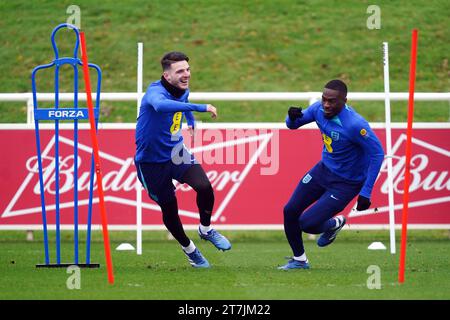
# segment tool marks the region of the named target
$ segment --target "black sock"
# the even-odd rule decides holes
[[[180,244],[181,246],[186,247],[190,244],[190,240],[186,235],[179,216],[178,213],[178,207],[176,197],[173,201],[166,203],[160,205],[162,211],[163,217],[163,221],[166,227],[173,236]]]
[[[181,182],[186,183],[190,186],[197,192],[197,196],[196,200],[199,211],[200,217],[200,223],[204,226],[209,226],[211,223],[211,216],[214,205],[214,192],[210,182],[203,169],[198,163],[187,170],[183,177]]]

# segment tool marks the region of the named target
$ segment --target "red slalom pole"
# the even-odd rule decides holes
[[[85,38],[84,32],[80,32],[81,47],[82,53],[83,72],[84,76],[86,90],[90,127],[90,132],[94,155],[95,169],[97,180],[99,203],[101,213],[102,227],[104,243],[105,256],[108,275],[108,280],[110,284],[114,283],[113,267],[112,262],[108,229],[107,217],[105,208],[103,187],[102,182],[102,175],[100,167],[100,162],[98,141],[96,132],[95,125],[91,88],[89,73],[88,60]]]
[[[401,247],[399,269],[399,275],[398,279],[399,283],[403,283],[404,280],[406,254],[407,234],[407,225],[408,207],[409,197],[410,175],[411,150],[412,138],[412,129],[414,109],[414,95],[416,71],[417,53],[417,44],[418,32],[416,28],[412,32],[411,56],[410,67],[409,92],[408,111],[407,133],[406,150],[404,189],[403,199],[402,222]]]

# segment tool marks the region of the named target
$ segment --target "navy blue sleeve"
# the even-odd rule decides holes
[[[207,104],[192,104],[194,103],[175,101],[167,98],[164,94],[160,92],[155,91],[144,96],[144,99],[147,99],[147,103],[151,105],[158,112],[173,112],[186,111],[190,111],[207,112]]]
[[[291,121],[288,115],[287,115],[285,120],[286,126],[290,129],[296,129],[308,123],[315,121],[315,114],[317,107],[317,103],[315,103],[307,108],[307,109],[302,111],[303,115],[301,118],[297,118],[295,121]]]
[[[366,120],[363,120],[354,125],[352,135],[353,141],[362,147],[364,151],[369,157],[369,164],[367,176],[366,180],[359,194],[370,199],[373,187],[378,176],[382,163],[384,159],[384,151],[380,142],[378,138],[372,130]]]

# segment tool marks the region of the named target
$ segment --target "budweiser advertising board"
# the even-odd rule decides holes
[[[282,229],[283,219],[283,208],[300,179],[320,159],[323,146],[320,133],[315,125],[309,125],[298,130],[289,130],[282,124],[254,124],[223,124],[199,126],[194,141],[184,131],[185,143],[205,169],[215,191],[215,206],[212,220],[218,227],[234,229]],[[416,124],[413,133],[410,197],[408,221],[410,228],[450,228],[450,198],[449,159],[450,153],[449,126],[445,124]],[[18,125],[0,125],[0,145],[2,152],[0,167],[1,182],[0,191],[0,229],[41,229],[41,209],[34,126]],[[99,132],[100,153],[108,221],[111,229],[134,229],[136,224],[136,172],[133,159],[135,151],[134,134],[135,124],[112,124],[101,126]],[[372,193],[372,208],[378,209],[361,213],[352,211],[356,198],[344,211],[352,228],[367,229],[388,228],[389,216],[387,166],[385,161]],[[69,126],[60,131],[60,187],[61,221],[63,228],[71,228],[73,223],[74,189],[73,132]],[[55,220],[55,162],[54,156],[55,136],[51,124],[41,128],[44,186],[48,219],[50,226]],[[405,160],[406,124],[396,124],[392,130],[395,223],[401,224],[401,215]],[[79,191],[79,216],[81,225],[86,224],[91,150],[89,131],[84,126],[79,135],[78,187]],[[188,227],[199,224],[194,191],[186,185],[181,185],[174,181],[182,220]],[[163,228],[161,213],[157,205],[144,192],[142,196],[143,218],[144,229]],[[93,225],[100,225],[97,194],[94,190]],[[385,147],[385,128],[379,124],[371,125]]]

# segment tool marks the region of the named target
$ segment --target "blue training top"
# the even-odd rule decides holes
[[[346,105],[339,114],[330,119],[325,118],[322,103],[319,101],[308,107],[303,113],[303,117],[292,121],[286,116],[286,126],[291,129],[296,129],[303,125],[315,121],[321,131],[324,144],[322,155],[322,160],[325,166],[337,175],[347,180],[365,182],[361,191],[359,194],[369,199],[384,158],[384,152],[380,142],[365,119],[350,107]]]
[[[195,122],[194,117],[191,111],[207,112],[207,104],[193,104],[188,102],[189,90],[187,90],[180,98],[176,98],[165,89],[160,80],[150,84],[142,100],[138,117],[135,136],[136,148],[135,162],[161,163],[171,160],[172,156],[172,151],[178,143],[183,143],[183,138],[181,134],[182,122],[185,115],[189,126],[194,126]]]

